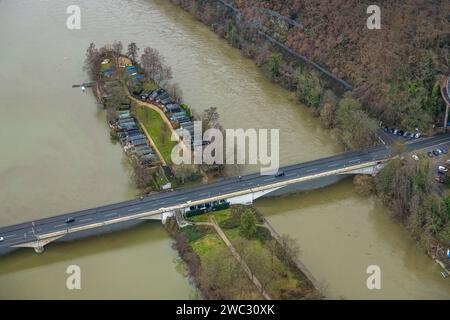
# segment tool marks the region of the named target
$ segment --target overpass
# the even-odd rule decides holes
[[[390,146],[383,145],[359,151],[348,152],[329,157],[289,166],[280,169],[285,173],[281,177],[256,174],[251,174],[238,178],[232,178],[219,182],[188,188],[181,188],[171,192],[163,192],[140,199],[136,199],[85,210],[50,217],[0,228],[0,236],[3,240],[0,244],[2,250],[14,248],[26,247],[33,248],[37,252],[43,252],[45,245],[56,240],[88,232],[95,233],[106,227],[152,219],[161,220],[164,224],[166,219],[176,213],[185,213],[205,205],[216,205],[222,202],[233,204],[250,204],[258,198],[277,191],[287,190],[292,186],[318,179],[342,175],[363,174],[376,174],[392,157]],[[450,142],[450,134],[443,134],[430,138],[425,138],[411,141],[406,144],[406,151],[410,152],[436,146]]]

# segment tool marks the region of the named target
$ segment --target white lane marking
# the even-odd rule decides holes
[[[81,219],[80,222],[85,222],[93,220],[93,218],[88,218],[84,219]]]
[[[286,176],[288,177],[296,175],[299,175],[295,172],[293,173],[287,174]]]
[[[359,159],[356,159],[348,161],[350,163],[358,162],[361,160]]]
[[[129,212],[136,211],[140,209],[140,207],[136,207],[138,208],[132,208],[127,211]]]
[[[311,172],[319,170],[316,168],[312,168],[314,169],[310,169],[305,172]]]
[[[208,192],[204,193],[199,194],[199,196],[205,196],[211,194]]]
[[[265,182],[270,181],[275,179],[272,177],[264,180],[263,181]]]
[[[54,226],[54,228],[57,228],[62,226],[66,226],[66,224],[62,224]]]
[[[118,214],[114,212],[115,213],[111,213],[104,215],[104,217],[108,217],[113,216]]]
[[[337,163],[333,163],[335,164],[331,164],[327,167],[331,168],[329,167],[335,167],[340,165]]]
[[[4,236],[5,239],[12,237],[16,237],[17,235],[18,234],[14,234],[12,235]]]

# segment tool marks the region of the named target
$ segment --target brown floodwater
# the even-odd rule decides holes
[[[0,225],[7,225],[69,211],[129,199],[137,193],[130,184],[129,172],[120,147],[110,143],[104,112],[97,109],[93,95],[70,87],[88,79],[82,68],[85,50],[91,41],[99,46],[119,39],[126,45],[133,40],[142,48],[148,45],[159,50],[173,70],[174,79],[181,87],[185,101],[198,113],[212,105],[218,108],[223,126],[227,128],[274,128],[280,130],[280,157],[282,164],[301,162],[341,152],[341,146],[288,92],[269,82],[253,63],[181,9],[163,0],[78,1],[81,11],[81,30],[67,30],[66,25],[66,8],[73,3],[66,0],[2,0],[0,4],[0,40],[2,44],[2,58],[0,62],[0,149]],[[438,266],[420,250],[401,227],[390,220],[387,210],[374,198],[362,198],[356,195],[350,179],[323,189],[284,197],[258,200],[256,204],[280,233],[289,234],[297,240],[302,250],[301,258],[321,284],[327,295],[333,298],[450,298],[450,283],[440,278]],[[69,243],[50,244],[42,256],[25,249],[0,258],[0,298],[195,298],[197,294],[180,269],[177,256],[171,247],[171,241],[159,222],[151,222],[134,229]],[[373,264],[380,265],[382,273],[382,290],[369,291],[366,286],[366,267]],[[66,267],[79,264],[82,272],[82,290],[66,290]]]

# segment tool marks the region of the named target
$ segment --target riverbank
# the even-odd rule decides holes
[[[292,240],[286,236],[278,238],[272,237],[271,233],[265,226],[265,219],[251,206],[238,205],[222,210],[189,217],[190,226],[180,229],[174,220],[167,224],[167,229],[175,241],[174,246],[186,264],[190,275],[205,299],[252,299],[256,298],[275,299],[320,299],[321,295],[304,273],[298,268],[295,261],[298,254],[298,249]]]

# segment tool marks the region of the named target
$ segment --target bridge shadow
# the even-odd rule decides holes
[[[305,184],[296,186],[296,189],[286,190],[282,190],[282,193],[273,193],[268,196],[255,200],[255,205],[266,217],[275,216],[286,212],[304,209],[311,209],[322,206],[324,202],[337,203],[344,201],[350,196],[354,196],[354,190],[349,191],[349,188],[353,188],[352,176],[343,176],[338,178],[340,180],[331,181],[329,180],[324,186],[317,185],[311,189],[311,185],[305,183]]]
[[[106,252],[119,251],[122,249],[130,249],[145,244],[149,244],[162,241],[171,241],[160,221],[144,221],[140,224],[98,235],[87,236],[73,241],[57,241],[46,246],[43,254],[36,254],[32,248],[20,248],[15,250],[0,257],[0,275],[2,275],[67,261],[73,261]]]

